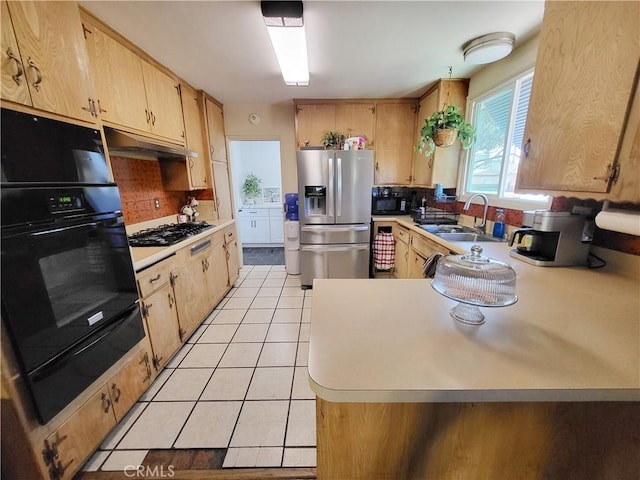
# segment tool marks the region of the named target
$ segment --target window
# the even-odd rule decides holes
[[[476,130],[476,141],[468,153],[467,160],[465,182],[463,190],[468,193],[482,193],[499,198],[541,203],[549,201],[547,195],[522,195],[514,192],[533,77],[533,69],[476,99],[471,101],[471,122]]]

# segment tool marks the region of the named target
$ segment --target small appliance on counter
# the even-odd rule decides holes
[[[583,240],[586,226],[586,217],[568,212],[537,211],[532,214],[528,213],[523,217],[523,224],[532,226],[516,230],[513,235],[509,244],[517,246],[509,252],[511,256],[530,264],[538,266],[572,266],[579,265],[586,266],[589,253],[590,242]]]
[[[404,196],[400,196],[392,191],[391,187],[376,187],[372,192],[371,213],[374,215],[405,215],[409,213],[410,207],[410,200]]]

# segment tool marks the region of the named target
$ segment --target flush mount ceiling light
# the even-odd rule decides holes
[[[302,1],[261,1],[261,8],[263,17],[286,85],[301,86],[309,85],[309,75],[306,40],[306,35],[303,18],[303,6]]]
[[[464,60],[471,64],[484,64],[493,62],[502,59],[511,53],[515,40],[515,35],[509,32],[496,32],[478,37],[470,41],[463,46]]]

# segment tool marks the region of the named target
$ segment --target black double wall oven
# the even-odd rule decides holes
[[[2,319],[39,421],[45,424],[66,406],[144,337],[134,272],[121,209],[118,187],[110,181],[100,131],[2,108],[1,151],[1,245]]]

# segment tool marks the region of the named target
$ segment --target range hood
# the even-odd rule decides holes
[[[125,132],[109,127],[104,128],[107,146],[110,155],[117,155],[136,158],[148,159],[198,157],[197,152],[190,151],[183,147],[164,142],[128,132]]]

